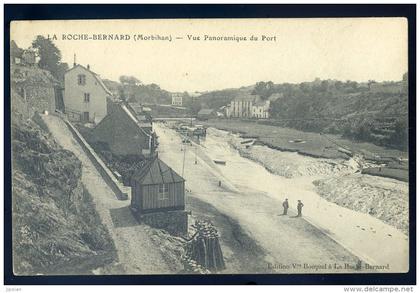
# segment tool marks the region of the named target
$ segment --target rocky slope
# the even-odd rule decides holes
[[[318,180],[313,182],[316,187],[317,193],[329,201],[341,206],[367,214],[379,219],[386,223],[391,225],[402,231],[408,235],[409,223],[409,205],[408,184],[401,181],[362,174],[352,174],[345,176],[334,177]]]
[[[14,273],[20,275],[47,274],[88,274],[93,269],[113,261],[116,257],[114,245],[108,234],[107,230],[103,227],[93,205],[89,194],[81,183],[81,163],[74,154],[61,148],[32,118],[35,109],[31,108],[16,92],[12,91],[12,196],[13,242]]]

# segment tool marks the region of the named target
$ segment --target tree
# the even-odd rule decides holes
[[[123,87],[122,86],[118,86],[118,94],[120,99],[125,101],[127,100],[125,92]]]
[[[119,80],[121,84],[126,85],[134,86],[142,84],[141,83],[141,81],[135,77],[133,76],[129,76],[123,75],[119,77]]]
[[[343,82],[341,81],[336,81],[334,85],[337,91],[341,91],[343,87]]]
[[[370,90],[371,89],[371,85],[377,82],[374,80],[368,80],[368,89]]]
[[[64,81],[64,76],[65,72],[69,69],[69,67],[67,63],[59,63],[58,68],[57,66],[57,71],[56,71],[57,73],[56,78],[60,80],[60,81]]]
[[[408,121],[404,119],[400,119],[395,122],[394,129],[393,133],[391,135],[388,140],[390,144],[401,149],[405,151],[407,150],[408,142]]]
[[[265,99],[272,95],[274,91],[274,83],[271,81],[267,82],[261,81],[262,82],[257,82],[253,91],[252,94],[257,95],[258,95],[263,99]]]
[[[303,82],[299,84],[299,88],[302,92],[307,93],[311,91],[311,85],[310,87],[309,83],[305,82]]]
[[[62,56],[60,51],[51,40],[39,35],[38,35],[32,43],[32,48],[35,49],[37,57],[39,58],[38,66],[43,69],[50,71],[54,77],[61,81],[65,80],[64,79],[64,73],[68,68],[68,63],[61,63]]]
[[[325,92],[328,90],[328,82],[327,80],[323,80],[320,85],[320,91]]]
[[[154,91],[159,91],[162,89],[159,87],[160,86],[154,83],[151,84],[147,86],[149,87],[149,88]]]

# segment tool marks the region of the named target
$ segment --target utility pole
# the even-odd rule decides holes
[[[197,164],[197,145],[195,145],[195,164]]]
[[[184,177],[185,162],[186,152],[187,145],[185,143],[184,145],[184,149],[183,158],[182,173],[182,177]]]
[[[200,135],[197,135],[197,144],[195,144],[195,164],[197,164],[197,148],[198,146],[196,145],[200,145]]]
[[[194,97],[191,97],[191,107],[190,111],[191,117],[190,125],[192,128],[193,122],[193,111]]]

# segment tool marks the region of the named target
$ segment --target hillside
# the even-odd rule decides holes
[[[228,104],[234,98],[242,94],[246,95],[252,91],[254,87],[250,86],[251,87],[243,87],[236,89],[227,89],[209,92],[202,95],[193,103],[197,104],[195,112],[196,113],[202,108],[217,109]]]
[[[105,79],[104,82],[108,89],[112,92],[117,96],[122,98],[130,102],[157,104],[171,104],[171,96],[169,92],[162,89],[156,84],[142,85],[144,84],[122,84],[122,83]]]
[[[408,101],[407,76],[405,75],[402,81],[377,83],[372,81],[368,83],[346,82],[331,80],[318,80],[296,84],[274,84],[270,82],[259,82],[253,87],[210,92],[199,97],[200,103],[212,108],[217,108],[227,104],[235,97],[247,93],[257,94],[263,98],[267,98],[273,94],[279,94],[279,98],[270,104],[270,110],[271,120],[258,122],[266,124],[292,128],[305,131],[330,133],[339,135],[352,140],[369,142],[402,150],[407,150],[408,128]]]
[[[93,269],[105,265],[114,261],[116,257],[114,245],[107,231],[101,223],[89,194],[81,182],[81,163],[74,154],[61,148],[43,128],[35,112],[43,110],[26,101],[12,88],[11,98],[12,104],[12,173],[13,249],[14,273],[18,275],[48,274],[91,274]]]
[[[271,109],[272,117],[278,121],[279,125],[295,128],[301,130],[339,134],[344,137],[359,141],[371,142],[380,145],[406,150],[407,142],[408,94],[403,85],[395,83],[396,91],[388,92],[384,89],[374,90],[359,86],[348,92],[333,85],[323,89],[315,89],[304,91],[300,88],[290,92],[286,92],[282,97],[274,102]]]

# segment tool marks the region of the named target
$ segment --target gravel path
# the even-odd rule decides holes
[[[62,147],[73,152],[82,161],[82,181],[92,196],[94,203],[104,225],[106,225],[115,244],[118,255],[119,261],[118,267],[122,268],[121,272],[113,270],[113,274],[155,274],[176,273],[170,270],[158,248],[154,245],[147,232],[147,227],[138,223],[132,215],[129,209],[130,200],[121,201],[117,199],[115,195],[102,178],[94,166],[73,136],[63,120],[55,116],[49,115],[42,117],[53,136]]]

